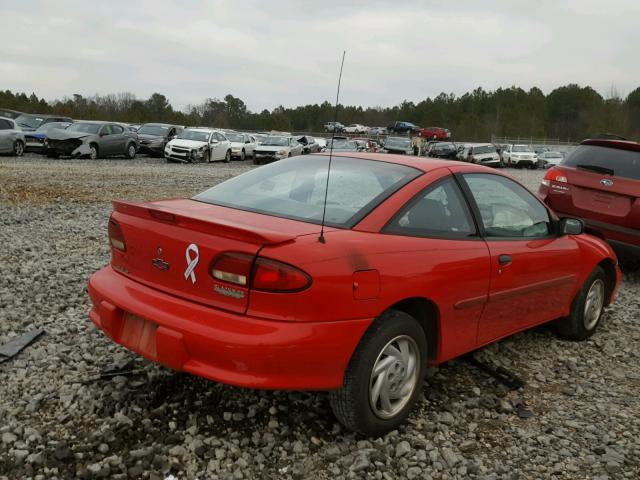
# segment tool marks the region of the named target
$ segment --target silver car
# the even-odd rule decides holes
[[[10,153],[16,156],[23,156],[25,149],[25,136],[21,129],[19,128],[14,120],[8,118],[0,117],[0,153]]]

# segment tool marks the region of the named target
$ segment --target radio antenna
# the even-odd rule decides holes
[[[332,158],[334,140],[338,115],[339,99],[341,80],[346,52],[344,50],[343,53],[340,70],[337,89],[334,116],[334,122],[332,131],[327,174],[323,207],[321,230],[318,240],[322,243],[326,243],[326,240],[324,236],[324,229],[326,212],[328,192],[329,181]]]

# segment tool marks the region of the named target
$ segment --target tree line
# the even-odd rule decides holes
[[[600,133],[613,133],[636,139],[640,139],[640,86],[623,98],[612,88],[606,99],[592,88],[570,84],[555,89],[546,95],[537,87],[526,91],[520,87],[502,88],[489,92],[480,87],[461,96],[443,93],[433,98],[427,98],[417,103],[407,100],[394,107],[368,107],[339,105],[338,120],[344,124],[359,123],[371,126],[386,126],[397,120],[408,121],[421,126],[438,126],[450,129],[454,137],[469,140],[487,141],[492,136],[552,138],[575,141]],[[156,92],[147,99],[139,99],[131,93],[123,93],[85,97],[77,94],[54,101],[47,101],[34,95],[0,90],[0,108],[7,108],[29,113],[53,113],[88,120],[99,119],[131,123],[162,122],[191,126],[209,126],[264,131],[275,130],[320,132],[327,121],[333,120],[336,108],[328,102],[291,108],[281,106],[259,112],[250,111],[243,100],[230,94],[222,98],[208,98],[198,105],[189,105],[182,110],[174,109],[165,95]]]

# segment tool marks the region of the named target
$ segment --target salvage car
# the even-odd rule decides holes
[[[213,161],[223,161],[228,164],[231,160],[232,154],[232,144],[225,132],[217,130],[202,128],[188,128],[181,132],[165,146],[164,155],[167,162],[195,163],[205,163]]]
[[[402,133],[417,133],[421,128],[412,123],[408,122],[401,121],[397,121],[392,125],[388,126],[386,130],[390,134],[397,133],[395,134]]]
[[[326,148],[331,151],[338,152],[363,152],[367,150],[367,145],[364,141],[352,139],[345,137],[334,137],[333,139],[329,139]]]
[[[288,159],[237,176],[188,199],[141,202],[116,201],[108,225],[112,263],[90,277],[88,289],[93,306],[89,314],[91,322],[114,341],[152,361],[215,381],[247,388],[297,390],[330,390],[329,401],[338,420],[354,431],[377,437],[399,427],[423,395],[423,379],[427,366],[440,364],[520,331],[551,321],[561,336],[582,341],[595,333],[605,307],[615,300],[621,276],[613,250],[601,239],[582,233],[583,222],[572,218],[559,218],[526,188],[505,174],[479,165],[409,156],[348,152],[333,156],[329,175],[327,153]]]
[[[536,164],[538,168],[547,168],[558,165],[564,158],[564,156],[561,152],[555,151],[545,151],[537,154],[537,160]]]
[[[26,142],[25,151],[37,151],[42,152],[46,149],[44,145],[47,138],[47,134],[50,129],[61,129],[63,130],[72,124],[68,122],[50,122],[42,125],[34,131],[25,132],[25,138]]]
[[[5,108],[0,108],[0,117],[12,119],[14,120],[24,113],[22,112]]]
[[[44,124],[54,122],[61,122],[72,123],[73,121],[70,117],[54,115],[28,114],[24,113],[15,118],[17,125],[25,132],[34,131]]]
[[[121,155],[128,159],[135,158],[138,148],[138,138],[136,133],[126,130],[119,124],[113,122],[91,121],[75,122],[63,130],[57,129],[48,130],[47,139],[44,144],[45,152],[48,157],[70,156],[74,158],[87,157],[93,160],[106,157]]]
[[[324,125],[324,130],[327,132],[343,132],[345,127],[342,123],[335,121],[331,121]]]
[[[640,143],[630,141],[593,139],[584,141],[557,166],[552,166],[547,172],[539,188],[538,197],[560,214],[580,218],[585,222],[587,231],[607,240],[622,259],[636,263],[640,260]]]
[[[146,123],[139,127],[137,131],[140,143],[139,153],[143,153],[153,156],[163,156],[166,144],[184,130],[184,127],[176,125],[156,123]]]
[[[367,134],[370,128],[366,126],[361,124],[351,124],[345,127],[344,126],[343,133],[358,134]]]
[[[424,138],[435,140],[446,140],[451,137],[451,133],[448,129],[439,127],[425,127],[418,129],[418,135]]]
[[[527,145],[517,145],[508,144],[502,151],[502,160],[504,164],[511,167],[520,168],[525,167],[533,169],[537,167],[537,156],[531,147]]]
[[[309,135],[303,135],[305,136],[295,137],[297,142],[301,144],[303,148],[303,154],[318,153],[321,149],[320,145],[315,138]]]
[[[253,162],[255,164],[259,164],[278,160],[303,154],[303,146],[292,137],[288,136],[270,136],[259,145],[256,147]]]
[[[256,140],[252,135],[239,132],[229,131],[231,132],[225,132],[225,135],[231,143],[231,157],[244,161],[248,157],[253,158],[256,145]]]
[[[492,167],[500,167],[504,166],[503,162],[500,157],[495,146],[489,143],[480,143],[478,144],[471,144],[467,145],[460,155],[463,161],[480,164]]]
[[[385,140],[383,147],[385,152],[390,153],[399,154],[414,155],[414,149],[411,140],[405,137],[390,137]]]
[[[24,155],[26,140],[23,132],[13,119],[0,117],[0,153],[4,154],[9,153],[18,156]]]
[[[450,142],[429,142],[426,152],[426,156],[434,158],[450,159],[453,160],[457,159],[458,153],[458,145],[454,143]]]

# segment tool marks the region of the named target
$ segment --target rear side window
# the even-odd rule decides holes
[[[9,130],[13,129],[13,124],[7,120],[3,119],[0,119],[0,130]]]
[[[385,228],[383,232],[401,235],[412,236],[463,238],[472,236],[476,234],[475,227],[461,192],[452,178],[448,178],[431,186],[420,193],[393,218]]]
[[[605,168],[613,171],[614,176],[640,180],[640,152],[637,152],[608,147],[589,145],[579,145],[561,164],[561,165],[579,168],[579,166],[589,166]]]
[[[305,156],[283,160],[258,168],[222,183],[194,197],[195,200],[238,209],[313,223],[321,223],[327,178],[328,156]],[[384,162],[342,157],[336,157],[332,160],[328,188],[325,223],[330,226],[351,228],[390,195],[423,172],[407,166]]]

